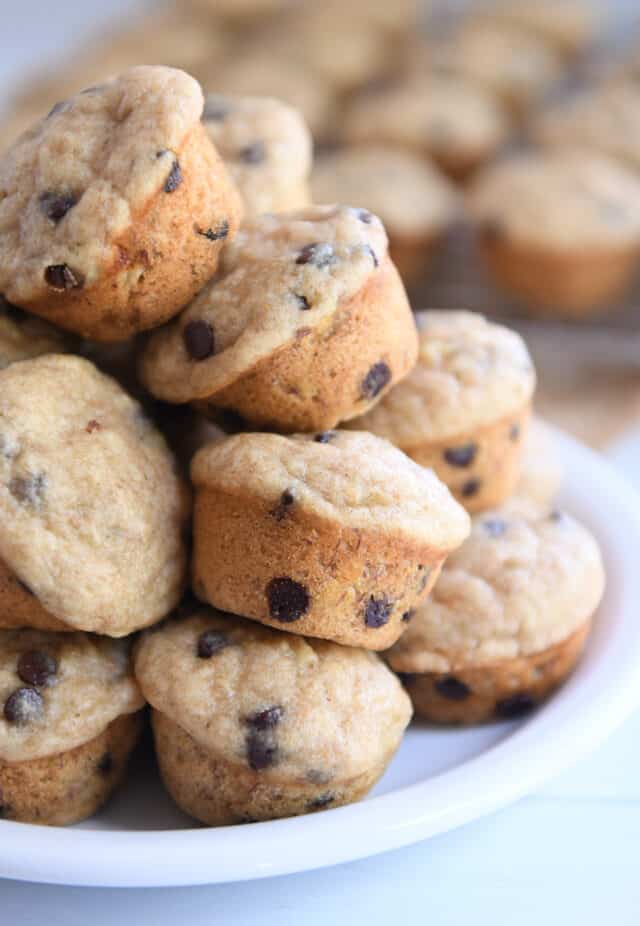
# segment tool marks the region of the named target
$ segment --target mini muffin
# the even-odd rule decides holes
[[[380,217],[388,234],[390,255],[406,285],[423,277],[432,257],[442,243],[448,230],[458,216],[458,200],[453,188],[434,166],[411,152],[387,146],[371,144],[342,149],[319,158],[314,165],[312,176],[312,194],[317,202],[352,202],[368,208]]]
[[[226,165],[242,197],[247,215],[256,215],[267,212],[281,212],[305,206],[310,202],[309,185],[312,151],[311,136],[300,114],[290,106],[270,97],[238,97],[213,94],[206,97],[203,117],[203,121],[211,139]]]
[[[550,506],[558,493],[564,477],[564,471],[556,450],[553,431],[541,417],[534,415],[531,419],[525,435],[524,435],[519,478],[515,488],[515,497],[528,500],[541,506]]]
[[[186,557],[183,535],[186,525],[186,489],[175,471],[175,462],[164,441],[138,405],[118,385],[80,357],[49,355],[12,364],[0,373],[0,628],[31,627],[42,629],[90,630],[118,638],[164,617],[179,600],[184,585]]]
[[[578,318],[598,310],[622,296],[632,280],[640,252],[640,182],[637,177],[615,162],[585,151],[558,151],[520,156],[496,165],[478,178],[469,196],[468,205],[478,230],[481,252],[496,283],[523,301],[531,314],[556,315]]]
[[[418,715],[438,723],[471,723],[524,716],[568,676],[581,654],[604,587],[604,571],[598,546],[588,531],[570,516],[553,509],[507,506],[474,518],[471,536],[447,562],[428,602],[415,611],[406,633],[386,656],[391,667],[401,674]]]
[[[136,652],[135,671],[143,692],[150,701],[157,757],[165,785],[180,809],[210,826],[249,822],[303,814],[360,800],[383,774],[400,743],[411,716],[411,702],[384,663],[374,653],[275,631],[204,607],[186,619],[168,623],[143,637]]]
[[[90,88],[67,102],[56,104],[48,116],[22,135],[0,160],[0,290],[8,301],[86,337],[107,341],[124,340],[135,332],[157,326],[178,312],[215,272],[222,244],[234,236],[240,213],[240,199],[200,120],[204,101],[199,85],[184,72],[162,67],[135,67],[105,84]]]
[[[406,149],[434,160],[444,171],[455,179],[465,179],[479,166],[491,158],[504,142],[509,132],[509,124],[500,104],[485,90],[458,76],[432,74],[419,79],[412,79],[358,95],[346,109],[343,121],[343,138],[350,143],[381,143]]]
[[[613,158],[635,171],[640,171],[640,83],[628,80],[606,84],[594,90],[586,91],[561,101],[541,112],[530,126],[530,132],[536,142],[553,149],[572,148],[578,146]]]
[[[518,334],[502,326],[488,322],[482,315],[460,311],[429,311],[416,314],[420,341],[418,362],[409,376],[368,413],[350,423],[354,429],[369,431],[392,442],[420,465],[433,469],[459,502],[472,513],[499,504],[513,492],[519,478],[523,439],[525,435],[535,386],[535,372],[525,344]]]
[[[523,0],[493,0],[480,10],[480,15],[492,20],[517,26],[537,36],[552,45],[564,56],[572,58],[588,49],[598,37],[602,24],[602,9],[601,4],[587,0],[538,0],[534,3]]]
[[[433,473],[417,465],[387,442],[365,432],[328,432],[293,438],[264,434],[240,434],[206,446],[194,456],[190,475],[195,486],[193,586],[198,597],[219,608],[292,632],[376,650],[390,646],[406,627],[406,613],[428,594],[448,553],[460,544],[469,531],[468,517]]]
[[[463,26],[451,39],[433,44],[431,65],[442,73],[456,74],[473,82],[495,95],[516,115],[522,115],[539,102],[566,76],[565,66],[558,52],[546,42],[525,30],[507,24],[479,21],[471,21]]]
[[[151,337],[141,359],[141,380],[156,397],[176,404],[190,402],[205,410],[228,409],[260,428],[289,432],[327,429],[366,410],[413,367],[417,351],[417,334],[404,289],[387,252],[387,238],[380,220],[368,211],[341,206],[314,206],[301,211],[250,218],[243,226],[236,241],[225,249],[223,274],[210,283],[176,321]]]
[[[50,353],[65,353],[73,347],[73,341],[70,337],[59,331],[55,327],[12,306],[0,297],[0,369],[4,369],[12,363]]]
[[[71,824],[92,815],[103,805],[123,778],[129,756],[136,742],[141,725],[140,711],[144,702],[130,669],[127,643],[80,633],[59,634],[30,630],[0,631],[0,699],[4,707],[0,720],[0,774],[1,814],[4,819],[51,825]]]

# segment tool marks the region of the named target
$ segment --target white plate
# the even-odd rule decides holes
[[[365,802],[294,819],[216,829],[197,827],[175,809],[161,787],[152,763],[140,758],[126,786],[101,814],[76,827],[57,829],[0,821],[0,877],[90,886],[156,886],[222,882],[271,876],[336,864],[413,843],[467,822],[525,795],[597,746],[640,702],[640,567],[640,499],[606,462],[568,437],[558,435],[558,443],[569,477],[561,503],[592,527],[604,550],[609,583],[585,657],[578,670],[555,698],[524,723],[490,726],[475,730],[436,730],[420,725],[411,729],[386,775]]]

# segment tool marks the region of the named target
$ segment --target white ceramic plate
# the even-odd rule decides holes
[[[271,876],[340,863],[416,842],[479,817],[526,794],[597,746],[640,702],[640,567],[640,499],[606,462],[568,437],[558,435],[558,447],[569,475],[561,503],[589,525],[603,544],[609,583],[585,657],[576,673],[551,702],[522,724],[488,726],[477,730],[439,730],[417,725],[411,729],[386,775],[365,802],[294,819],[216,829],[198,827],[177,811],[163,791],[150,759],[139,758],[125,787],[100,815],[74,828],[57,829],[0,821],[0,876],[23,880],[97,886],[157,886],[220,882]]]

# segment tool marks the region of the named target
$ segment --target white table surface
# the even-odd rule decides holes
[[[166,890],[92,890],[0,881],[0,926],[104,926],[116,923],[167,926],[221,923],[227,926],[245,924],[325,926],[350,922],[370,926],[392,922],[451,924],[538,926],[541,922],[555,926],[600,926],[605,919],[619,926],[638,926],[640,916],[640,711],[596,753],[531,797],[495,815],[419,845],[362,861],[321,871],[249,883]],[[87,0],[0,0],[2,31],[0,87],[7,88],[20,70],[56,58],[81,31],[133,6],[125,0],[107,0],[99,5]],[[612,457],[640,489],[640,432],[613,450]]]

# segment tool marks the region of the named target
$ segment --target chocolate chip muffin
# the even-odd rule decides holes
[[[240,434],[204,447],[195,456],[190,471],[195,488],[193,586],[198,597],[222,609],[292,632],[376,650],[389,647],[406,627],[406,614],[429,593],[446,556],[462,542],[469,528],[467,515],[432,472],[421,468],[387,442],[367,433],[332,431],[292,438],[263,434]]]
[[[311,169],[312,143],[310,134],[301,115],[289,105],[273,98],[256,96],[244,97],[210,94],[204,102],[203,122],[217,150],[223,159],[242,197],[247,215],[257,215],[267,212],[282,212],[306,206],[310,203],[309,174]]]
[[[48,116],[22,135],[0,160],[0,290],[7,300],[80,335],[106,341],[126,340],[132,333],[157,326],[178,312],[215,272],[222,243],[234,236],[241,208],[239,197],[200,120],[204,103],[199,85],[184,72],[162,67],[140,66],[54,106]]]
[[[593,153],[572,150],[523,155],[495,165],[476,180],[468,199],[469,209],[477,227],[482,255],[495,282],[520,300],[531,314],[564,316],[577,319],[603,309],[622,297],[633,278],[640,250],[640,183],[637,177],[618,164]]]
[[[415,611],[406,633],[386,655],[390,666],[400,673],[419,716],[438,723],[476,723],[493,719],[509,719],[525,716],[570,674],[581,655],[594,613],[604,590],[604,573],[599,548],[590,533],[567,513],[521,504],[505,506],[474,518],[471,536],[448,560],[429,600]]]
[[[374,653],[272,630],[204,607],[188,619],[168,623],[144,635],[136,651],[135,669],[141,688],[153,707],[152,718],[157,755],[165,787],[182,810],[208,825],[219,825],[258,821],[313,812],[360,800],[381,776],[399,745],[411,715],[411,705],[396,678]]]
[[[432,468],[461,504],[472,513],[499,504],[513,492],[519,477],[522,442],[526,432],[535,384],[535,372],[525,344],[519,335],[502,326],[488,322],[482,315],[459,311],[429,311],[416,314],[420,341],[418,362],[406,379],[396,387],[371,411],[348,424],[355,429],[369,431],[392,442],[422,466]]]
[[[129,653],[126,643],[79,633],[59,634],[30,630],[0,631],[0,699],[4,707],[0,720],[0,776],[1,814],[3,818],[25,822],[53,825],[71,824],[92,815],[103,805],[124,776],[128,759],[137,739],[141,724],[140,710],[144,702],[129,665]]]
[[[65,353],[74,346],[73,339],[58,330],[53,326],[11,305],[0,297],[0,369],[4,369],[12,363],[50,353]]]
[[[327,429],[366,410],[413,367],[417,350],[416,330],[402,283],[387,253],[387,238],[380,220],[367,210],[340,206],[315,206],[295,212],[255,217],[246,221],[236,240],[225,249],[222,274],[212,281],[174,323],[152,336],[141,358],[141,380],[156,397],[174,403],[193,403],[203,410],[227,409],[259,428],[288,432]]]
[[[88,630],[118,637],[163,618],[179,600],[184,585],[186,558],[184,538],[187,494],[165,442],[138,405],[114,381],[98,372],[87,360],[71,356],[49,355],[16,363],[0,372],[0,628],[33,627],[44,629]]]
[[[457,180],[463,180],[494,155],[508,136],[510,127],[501,105],[483,88],[455,75],[432,73],[409,79],[357,95],[346,108],[343,124],[343,140],[349,143],[379,143],[409,150],[436,162],[444,172]]]
[[[458,199],[453,187],[434,165],[413,153],[389,146],[372,144],[345,148],[322,156],[315,161],[312,176],[312,191],[315,202],[351,202],[367,208],[379,216],[389,237],[390,256],[407,286],[424,277],[433,256],[442,244],[450,227],[459,214]]]

